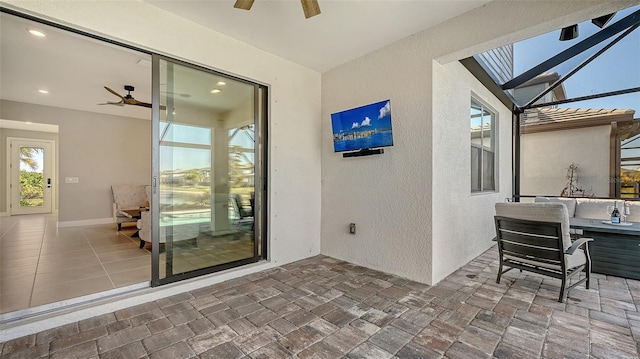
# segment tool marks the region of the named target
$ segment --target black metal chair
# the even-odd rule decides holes
[[[514,268],[561,279],[562,283],[558,301],[563,302],[566,297],[568,290],[584,282],[588,290],[589,285],[591,266],[588,243],[594,239],[588,238],[581,238],[572,243],[569,234],[569,219],[566,207],[560,203],[496,203],[495,225],[500,259],[499,269],[496,282],[499,283],[503,274]],[[585,277],[568,286],[569,279],[583,271],[587,272]]]

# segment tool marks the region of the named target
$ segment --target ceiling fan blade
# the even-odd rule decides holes
[[[105,89],[111,93],[115,95],[124,101],[124,97],[119,94],[113,90],[106,86],[104,86]]]
[[[109,105],[124,106],[124,103],[122,102],[107,102],[105,103],[100,103],[97,105]]]
[[[133,105],[140,106],[148,108],[152,108],[152,104],[150,103],[143,102],[133,99],[127,104]],[[165,110],[166,108],[166,106],[162,105],[160,105],[160,110]]]
[[[254,2],[254,0],[236,0],[235,5],[234,3],[234,8],[242,9],[246,10],[250,10]]]
[[[305,15],[305,18],[309,18],[320,14],[321,13],[318,2],[317,0],[301,0],[302,7]]]

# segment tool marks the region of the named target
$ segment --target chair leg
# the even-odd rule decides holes
[[[146,242],[144,240],[140,239],[139,249],[140,248],[141,250],[144,246]]]
[[[558,302],[562,303],[564,300],[564,298],[566,290],[566,284],[567,280],[566,275],[565,276],[562,280],[561,288],[560,291],[559,298]]]
[[[589,289],[590,287],[590,279],[591,265],[590,261],[588,261],[586,267],[586,284],[585,282],[586,289]]]
[[[117,231],[120,231],[121,229],[121,223],[117,223]]]
[[[498,272],[497,276],[496,283],[499,284],[501,279],[501,275],[503,274],[502,270],[503,266],[502,265],[502,261],[500,261]]]

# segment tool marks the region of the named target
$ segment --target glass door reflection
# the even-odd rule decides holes
[[[255,223],[255,186],[256,162],[254,158],[257,147],[254,131],[256,118],[256,85],[190,66],[160,58],[159,63],[160,72],[159,89],[161,106],[158,127],[157,167],[157,188],[152,199],[157,200],[157,226],[154,222],[154,245],[158,244],[157,269],[158,277],[154,282],[161,284],[256,261],[261,258]]]

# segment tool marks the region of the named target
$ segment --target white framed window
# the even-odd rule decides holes
[[[471,99],[470,120],[471,144],[471,193],[490,191],[495,191],[497,187],[496,178],[496,116],[495,112],[479,101],[472,97]]]

